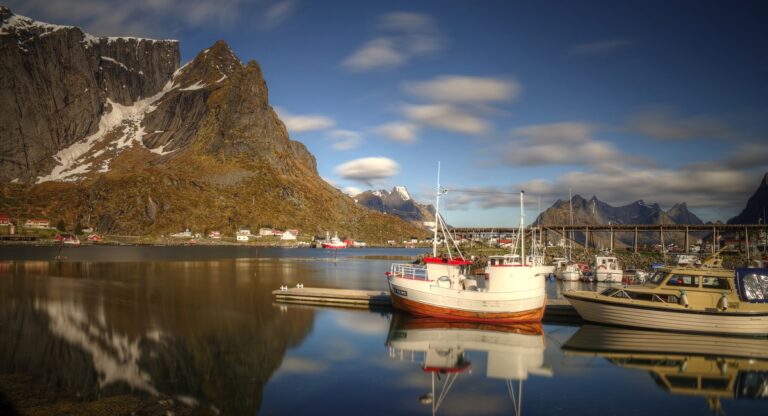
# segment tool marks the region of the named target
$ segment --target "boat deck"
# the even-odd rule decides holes
[[[290,288],[286,290],[274,290],[272,294],[276,302],[283,303],[360,308],[390,309],[392,305],[390,294],[385,291],[355,290],[348,289],[320,288],[304,287],[306,288]],[[545,320],[554,321],[571,322],[575,323],[580,322],[580,317],[567,300],[563,299],[548,299],[544,315]]]

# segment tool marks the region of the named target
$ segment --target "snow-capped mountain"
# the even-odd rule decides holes
[[[354,196],[354,200],[359,204],[373,210],[397,216],[405,220],[421,226],[426,222],[430,222],[434,221],[434,206],[422,204],[415,202],[405,186],[395,186],[391,192],[384,190],[371,190],[363,192]]]

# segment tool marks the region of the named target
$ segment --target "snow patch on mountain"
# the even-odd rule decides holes
[[[88,172],[92,163],[86,161],[100,156],[104,153],[104,149],[94,150],[95,146],[99,145],[112,151],[112,157],[104,161],[100,164],[98,172],[105,172],[109,170],[109,162],[122,151],[135,145],[143,146],[142,139],[146,133],[141,124],[145,115],[153,111],[158,107],[154,104],[175,87],[170,81],[158,94],[136,102],[130,106],[125,106],[107,99],[107,103],[112,109],[108,112],[101,116],[99,123],[99,128],[97,132],[61,150],[53,156],[58,165],[54,167],[50,174],[38,177],[36,183],[40,183],[48,181],[76,181]],[[121,135],[113,143],[104,143],[104,140],[110,132],[121,131]],[[147,149],[158,154],[167,154],[163,145],[158,153],[157,149]]]
[[[411,199],[411,197],[408,192],[406,187],[402,186],[395,186],[395,191],[400,195],[402,199],[406,201]]]

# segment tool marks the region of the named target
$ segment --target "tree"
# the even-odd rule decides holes
[[[59,220],[57,223],[56,228],[58,231],[62,231],[62,232],[66,230],[66,225],[64,220],[63,219],[59,219]]]

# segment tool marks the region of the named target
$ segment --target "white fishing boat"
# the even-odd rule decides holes
[[[393,264],[386,274],[393,304],[396,309],[416,315],[468,321],[506,323],[540,321],[543,315],[546,301],[544,269],[552,266],[535,266],[528,263],[525,258],[506,256],[491,257],[486,268],[487,277],[479,282],[471,277],[470,270],[473,262],[464,258],[439,212],[440,195],[446,192],[439,186],[439,168],[436,201],[436,226],[434,231],[432,255],[424,258],[424,266],[409,264]],[[438,256],[437,241],[445,243],[445,255]],[[522,207],[523,201],[521,191],[521,224],[518,236],[524,235]],[[520,240],[521,253],[524,253],[524,240]],[[438,240],[438,231],[442,232],[443,238]]]
[[[521,415],[523,383],[530,375],[552,377],[552,371],[544,362],[546,342],[540,323],[505,325],[493,325],[447,321],[430,318],[414,318],[395,314],[386,342],[391,359],[420,363],[422,372],[429,373],[431,380],[431,392],[421,396],[418,401],[426,405],[431,405],[434,416],[440,409],[451,406],[448,394],[458,378],[471,372],[473,354],[487,359],[485,378],[505,381],[516,414]],[[474,385],[479,380],[471,380]],[[465,375],[469,378],[475,375]]]
[[[688,267],[670,266],[658,268],[655,274],[641,286],[607,288],[600,292],[582,291],[571,291],[562,293],[585,321],[614,325],[685,332],[720,334],[768,336],[768,269],[758,269],[750,268],[733,270],[722,269],[720,259],[714,258],[706,261],[699,267]]]
[[[623,275],[623,271],[616,257],[596,255],[593,270],[593,278],[596,282],[611,283],[622,283]]]

